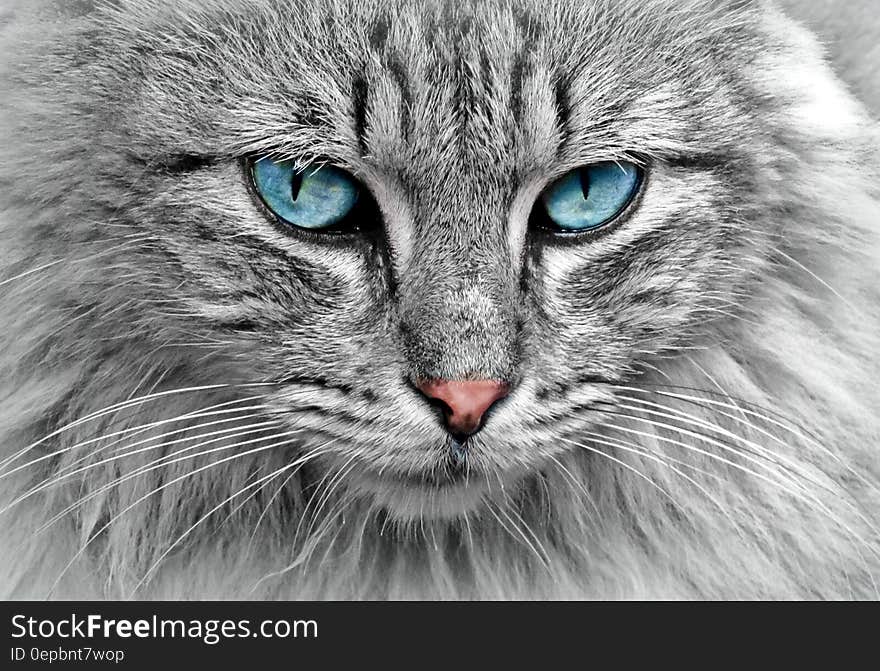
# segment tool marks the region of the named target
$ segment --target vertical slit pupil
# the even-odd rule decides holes
[[[589,196],[590,185],[590,181],[588,171],[585,169],[581,169],[578,171],[580,184],[584,200],[587,200]]]
[[[302,185],[302,174],[296,171],[291,178],[291,197],[293,201],[296,201]]]

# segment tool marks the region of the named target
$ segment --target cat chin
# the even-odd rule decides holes
[[[495,498],[501,499],[516,488],[516,480],[512,477],[493,476],[489,478],[483,475],[472,474],[469,478],[437,484],[410,478],[364,473],[356,479],[354,486],[358,492],[371,500],[374,508],[384,510],[394,521],[402,523],[417,523],[425,521],[446,521],[462,518],[487,508]]]

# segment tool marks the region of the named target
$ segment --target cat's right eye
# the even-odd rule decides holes
[[[254,187],[264,205],[280,220],[288,225],[315,231],[340,232],[345,226],[346,219],[355,207],[361,195],[361,188],[356,180],[343,170],[332,166],[312,167],[300,171],[291,160],[273,160],[269,157],[261,157],[250,162],[250,171]]]

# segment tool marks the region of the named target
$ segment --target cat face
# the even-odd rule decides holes
[[[878,267],[876,125],[835,78],[815,39],[773,5],[759,0],[478,2],[200,0],[0,1],[0,176],[0,594],[35,595],[171,596],[419,597],[726,596],[876,596]]]
[[[649,3],[530,3],[310,3],[290,8],[271,3],[181,2],[155,8],[122,1],[102,16],[100,30],[82,29],[90,48],[82,56],[95,112],[83,122],[93,148],[93,191],[115,223],[90,223],[93,232],[147,235],[151,244],[130,250],[126,263],[137,291],[173,308],[150,313],[151,329],[131,336],[176,345],[194,335],[222,363],[204,383],[267,382],[269,411],[320,454],[314,463],[400,518],[456,515],[477,507],[499,485],[512,487],[572,446],[569,438],[595,421],[610,398],[607,386],[650,367],[657,357],[712,340],[712,322],[735,304],[738,292],[759,267],[775,223],[767,196],[778,177],[759,124],[761,97],[750,79],[756,28],[752,11],[735,2],[702,12],[699,27],[689,6],[660,1]],[[305,170],[328,165],[348,176],[360,193],[356,219],[348,229],[331,233],[284,224],[261,199],[253,179],[254,162],[284,159]],[[639,172],[636,192],[604,227],[574,233],[548,229],[541,195],[572,171],[613,162]]]

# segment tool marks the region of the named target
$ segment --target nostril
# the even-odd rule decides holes
[[[507,382],[495,380],[459,380],[429,379],[416,381],[416,386],[431,404],[443,410],[447,430],[458,440],[462,440],[480,429],[487,411],[498,401],[508,395],[510,386]]]
[[[441,399],[437,398],[433,398],[426,396],[426,400],[428,404],[440,410],[444,418],[446,418],[453,414],[453,410],[446,402]]]

